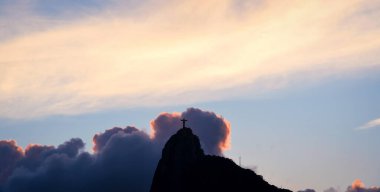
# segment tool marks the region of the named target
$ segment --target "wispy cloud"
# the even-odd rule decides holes
[[[24,32],[0,42],[0,116],[10,118],[27,118],[58,114],[74,114],[98,111],[109,108],[163,105],[204,101],[225,98],[241,92],[222,91],[251,84],[262,89],[273,89],[261,85],[262,79],[276,79],[276,85],[284,85],[295,75],[307,77],[311,76],[322,77],[378,66],[380,57],[380,27],[376,9],[367,14],[366,9],[374,7],[373,2],[357,0],[324,2],[314,1],[263,1],[257,4],[234,3],[230,0],[213,0],[209,1],[189,0],[187,1],[147,1],[136,8],[125,13],[118,8],[108,7],[103,11],[91,12],[90,16],[70,18],[70,22],[56,23],[51,28],[49,22],[43,26],[43,30],[28,29],[29,24],[21,27]],[[0,28],[0,34],[13,34],[5,28]],[[37,13],[31,13],[20,18],[35,18]],[[37,18],[46,18],[39,14]],[[111,14],[115,9],[118,14]]]
[[[370,121],[356,129],[360,130],[364,130],[374,128],[378,127],[376,128],[379,128],[380,126],[380,118],[376,118],[378,119],[375,119],[371,121]]]

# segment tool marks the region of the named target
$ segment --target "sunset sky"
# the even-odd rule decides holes
[[[243,167],[254,169],[272,184],[293,190],[310,188],[322,192],[331,187],[338,191],[344,192],[355,179],[360,179],[367,186],[380,186],[380,1],[350,0],[321,1],[253,0],[131,0],[125,1],[77,0],[0,0],[0,140],[15,140],[23,149],[29,144],[58,145],[75,137],[82,138],[86,145],[85,149],[92,153],[92,138],[95,134],[116,126],[134,126],[151,135],[151,121],[164,112],[183,112],[192,107],[216,113],[230,123],[231,129],[230,148],[222,153],[237,162],[240,156]]]

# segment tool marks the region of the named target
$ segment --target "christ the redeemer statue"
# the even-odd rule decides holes
[[[189,121],[184,118],[182,119],[181,119],[183,126],[182,128],[189,128],[185,126],[186,121]]]

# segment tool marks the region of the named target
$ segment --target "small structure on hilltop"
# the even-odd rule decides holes
[[[189,121],[184,118],[182,119],[181,120],[183,125],[182,129],[185,128],[190,128],[188,127],[185,126],[186,122],[187,121]]]

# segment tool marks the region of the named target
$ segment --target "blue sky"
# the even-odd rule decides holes
[[[0,57],[0,92],[0,139],[13,139],[23,147],[33,143],[49,145],[57,145],[74,137],[82,137],[90,150],[92,135],[115,126],[132,125],[150,132],[149,122],[163,112],[183,112],[189,107],[195,107],[220,114],[231,123],[231,149],[224,154],[236,161],[241,155],[243,166],[254,168],[272,183],[295,190],[313,188],[320,192],[332,186],[343,191],[355,179],[359,178],[368,186],[380,186],[379,123],[363,129],[359,128],[380,117],[380,78],[379,61],[380,39],[379,4],[375,2],[355,1],[351,3],[338,1],[329,5],[316,1],[305,3],[291,1],[283,3],[232,1],[201,3],[197,1],[142,2],[130,1],[125,4],[84,1],[79,4],[75,1],[56,1],[50,2],[37,0],[26,3],[15,3],[11,1],[0,1],[0,25],[5,27],[0,29],[0,51],[7,53]],[[322,7],[327,9],[318,13]]]

